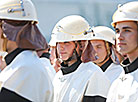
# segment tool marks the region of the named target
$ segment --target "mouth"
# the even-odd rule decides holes
[[[126,45],[126,43],[118,43],[117,45],[121,46]]]
[[[60,52],[61,55],[67,54],[64,52]]]

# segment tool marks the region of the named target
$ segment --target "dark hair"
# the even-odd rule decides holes
[[[135,24],[136,22],[137,28],[138,31],[138,21],[134,21]]]
[[[109,43],[109,47],[112,47],[112,43],[108,42]]]

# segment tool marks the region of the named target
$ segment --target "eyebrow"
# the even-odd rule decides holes
[[[134,29],[132,27],[126,26],[126,27],[121,28],[123,29]]]
[[[71,43],[67,41],[65,42],[63,43]]]
[[[103,44],[99,44],[96,46],[103,46]]]
[[[102,46],[102,44],[93,44],[93,46]]]
[[[134,29],[132,27],[126,26],[126,27],[121,28],[123,29]],[[115,30],[119,30],[119,28],[115,28]]]

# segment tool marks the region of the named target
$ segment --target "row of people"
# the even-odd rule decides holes
[[[107,98],[107,102],[138,102],[138,76],[137,72],[138,64],[137,60],[138,54],[138,22],[137,24],[138,18],[137,10],[138,8],[138,2],[131,2],[119,7],[113,16],[113,20],[112,25],[116,30],[116,34],[109,28],[104,26],[100,26],[92,28],[92,30],[88,27],[83,26],[88,24],[82,24],[81,19],[79,22],[79,17],[72,16],[68,16],[62,19],[56,24],[55,28],[51,34],[55,34],[54,41],[54,49],[56,55],[54,60],[60,61],[59,66],[53,66],[60,71],[56,75],[54,81],[54,100],[57,101],[62,102],[66,100],[69,102],[87,101],[88,102],[104,102]],[[93,76],[93,73],[90,74],[94,77],[87,77],[88,73],[86,67],[79,72],[79,69],[82,63],[86,64],[91,61],[98,65],[103,71],[106,78],[102,79],[102,87],[98,85],[100,77]],[[79,55],[75,49],[78,47],[76,43],[80,43],[80,50],[84,43],[88,39],[88,46],[90,42],[94,49],[86,52],[90,52],[88,54],[82,54],[86,50],[78,51],[82,53]],[[93,50],[95,51],[98,58],[97,60],[89,60],[87,58]],[[87,63],[83,62],[82,55],[86,55]],[[71,45],[74,41],[75,45],[73,49]],[[84,74],[88,81],[85,81],[83,74]],[[104,93],[99,91],[104,88]],[[81,60],[79,64],[77,65],[78,60]],[[94,69],[95,65],[90,67]],[[108,96],[106,93],[109,89]],[[91,33],[90,36],[87,32]],[[88,49],[91,47],[85,47]],[[57,64],[57,61],[53,64]],[[105,87],[105,82],[107,86]],[[76,58],[76,61],[73,59]],[[80,75],[78,75],[78,71],[79,73]],[[96,83],[95,81],[96,78]],[[111,89],[110,87],[111,84]]]
[[[51,40],[49,44],[50,45],[50,58],[48,52],[49,47],[45,39],[42,35],[37,26],[37,20],[35,8],[33,4],[30,0],[6,0],[0,3],[0,12],[1,26],[0,32],[1,36],[0,40],[1,44],[1,53],[7,53],[5,59],[1,59],[1,66],[2,71],[0,74],[0,102],[69,102],[121,102],[138,102],[138,72],[137,74],[138,62],[137,60],[138,56],[138,16],[137,12],[138,8],[138,2],[130,2],[118,7],[118,8],[114,15],[112,24],[116,31],[116,35],[113,30],[107,27],[103,26],[99,26],[92,28],[89,24],[86,19],[78,15],[73,15],[65,17],[58,22],[55,26],[53,30]],[[125,54],[128,58],[125,60],[123,59]],[[45,53],[41,54],[44,49]]]

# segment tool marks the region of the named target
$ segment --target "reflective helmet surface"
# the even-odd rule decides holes
[[[96,26],[98,27],[93,27],[93,36],[89,39],[92,40],[102,40],[107,41],[113,44],[114,46],[115,44],[115,33],[111,28],[104,26]]]
[[[51,36],[50,42],[49,40],[49,45],[52,46],[56,46],[56,37],[53,33]]]
[[[113,15],[112,20],[113,18],[113,22],[111,23],[113,27],[115,27],[115,23],[122,21],[138,21],[138,1],[132,1],[134,2],[129,2],[121,6],[122,5],[119,5],[117,10],[116,11]]]
[[[0,3],[0,19],[4,19],[15,20],[32,21],[38,21],[37,18],[36,10],[32,2],[30,1],[32,0],[2,0]]]
[[[55,26],[53,30],[52,34],[55,34],[56,36],[56,42],[62,42],[73,41],[82,40],[86,40],[89,38],[87,37],[91,35],[86,33],[89,29],[90,27],[87,21],[82,17],[78,15],[72,15],[70,16],[65,17],[58,22]]]

